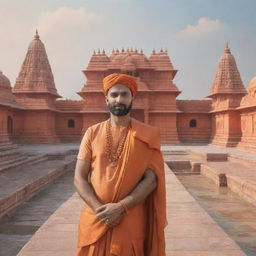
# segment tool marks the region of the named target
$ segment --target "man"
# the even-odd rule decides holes
[[[104,78],[103,83],[103,89],[105,96],[105,100],[110,112],[110,119],[92,126],[88,128],[81,143],[76,167],[74,183],[79,194],[85,202],[80,218],[77,256],[165,256],[165,249],[164,228],[166,224],[166,209],[164,168],[162,155],[160,151],[160,138],[158,129],[140,122],[130,117],[130,111],[137,88],[136,78],[125,74],[114,73]]]

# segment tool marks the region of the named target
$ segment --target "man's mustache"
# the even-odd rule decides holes
[[[115,104],[114,107],[122,107],[126,108],[126,105],[119,103],[117,104]]]

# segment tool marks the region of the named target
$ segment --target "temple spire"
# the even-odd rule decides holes
[[[212,97],[213,95],[226,93],[231,94],[235,93],[236,94],[242,94],[246,92],[242,81],[240,75],[239,70],[238,70],[234,56],[231,53],[231,52],[227,42],[224,49],[224,53],[221,57],[218,65],[214,80],[213,81],[211,91],[209,97]]]
[[[39,38],[38,32],[36,29],[36,33],[28,48],[28,50],[15,84],[13,91],[15,93],[46,93],[50,94],[55,97],[60,97],[57,92],[55,86],[54,79],[49,61],[47,55],[44,45]]]

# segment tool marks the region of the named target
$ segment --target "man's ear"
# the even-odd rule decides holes
[[[107,105],[108,103],[108,99],[106,95],[105,96],[105,101]]]

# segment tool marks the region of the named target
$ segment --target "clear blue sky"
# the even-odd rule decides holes
[[[179,70],[174,81],[182,92],[178,99],[201,99],[207,95],[211,86],[219,59],[222,54],[226,41],[228,41],[232,52],[236,60],[243,81],[246,88],[252,77],[256,76],[256,14],[256,1],[252,0],[135,0],[45,0],[44,2],[32,0],[0,0],[0,30],[2,34],[0,42],[0,69],[10,78],[12,86],[14,84],[29,44],[33,37],[36,28],[38,28],[41,38],[44,43],[53,71],[58,92],[65,98],[79,99],[75,92],[79,91],[85,82],[85,78],[81,71],[86,68],[93,50],[104,48],[107,54],[111,53],[112,48],[131,47],[142,48],[148,57],[154,47],[157,51],[163,48],[167,49],[174,67]]]

